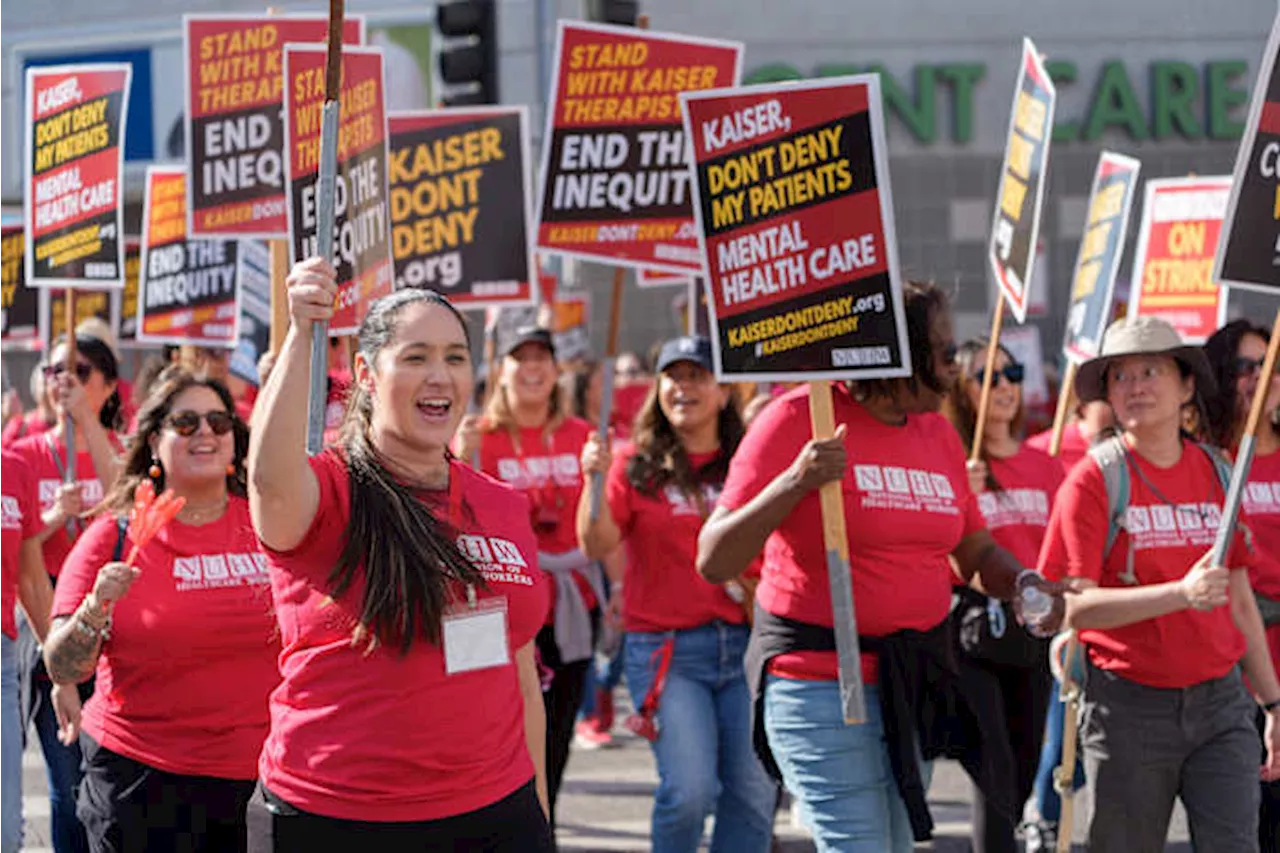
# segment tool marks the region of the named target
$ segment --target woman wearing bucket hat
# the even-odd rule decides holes
[[[579,539],[586,554],[603,556],[623,544],[626,549],[624,607],[627,638],[624,647],[627,682],[639,714],[631,720],[651,742],[660,778],[651,816],[654,853],[692,853],[698,848],[707,815],[716,815],[710,850],[763,853],[769,849],[777,791],[750,746],[750,700],[742,663],[749,635],[746,613],[728,585],[708,583],[695,569],[698,532],[718,499],[731,459],[745,431],[730,387],[716,383],[710,341],[704,337],[682,337],[664,343],[657,362],[658,381],[640,410],[632,442],[615,454],[593,433],[582,452],[582,471],[607,475],[606,502],[597,519],[591,520],[590,495],[584,492],[576,512]]]
[[[1226,466],[1181,431],[1183,411],[1199,393],[1210,393],[1215,383],[1202,349],[1184,345],[1174,328],[1158,318],[1146,317],[1115,323],[1105,335],[1100,356],[1081,365],[1074,387],[1081,402],[1106,399],[1115,411],[1122,434],[1090,450],[1093,464],[1078,464],[1060,491],[1039,563],[1045,575],[1075,578],[1077,593],[1068,597],[1068,624],[1079,632],[1086,670],[1081,740],[1094,803],[1088,846],[1097,853],[1162,851],[1175,797],[1182,799],[1197,847],[1212,850],[1257,850],[1259,755],[1253,705],[1241,676],[1241,665],[1268,716],[1263,779],[1280,775],[1280,733],[1274,716],[1280,711],[1280,691],[1248,580],[1253,559],[1242,534],[1236,533],[1226,566],[1210,566],[1209,555],[1221,517]]]

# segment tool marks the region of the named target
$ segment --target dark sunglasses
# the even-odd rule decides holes
[[[192,411],[183,411],[171,414],[165,419],[164,424],[180,436],[189,437],[195,434],[200,428],[201,420],[207,422],[212,432],[216,435],[221,436],[231,431],[234,425],[234,416],[224,411],[214,410],[203,414]]]
[[[942,352],[943,363],[947,365],[953,365],[956,363],[959,349],[958,345],[953,341],[946,345]]]
[[[1244,357],[1237,357],[1235,364],[1236,372],[1237,376],[1252,376],[1257,374],[1262,367],[1263,361],[1259,359],[1255,359]]]
[[[87,382],[92,374],[94,367],[86,362],[77,362],[74,369],[74,373],[79,382],[83,384]],[[45,365],[42,368],[43,375],[47,378],[55,378],[66,372],[67,368],[65,363],[60,362],[55,364]]]
[[[992,379],[992,385],[998,385],[1001,375],[1012,385],[1020,385],[1024,381],[1025,375],[1025,366],[1020,363],[1014,362],[1009,364],[1002,370],[996,372]],[[975,381],[982,385],[985,378],[985,369],[980,369],[974,376]]]

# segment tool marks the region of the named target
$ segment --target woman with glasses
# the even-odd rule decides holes
[[[86,765],[77,808],[94,852],[135,850],[236,851],[246,847],[245,808],[255,786],[258,756],[268,729],[268,696],[279,680],[276,663],[281,648],[271,605],[267,565],[252,528],[246,496],[244,459],[248,449],[248,429],[235,414],[233,398],[222,383],[171,368],[140,411],[138,428],[127,451],[122,478],[105,503],[107,512],[90,526],[69,555],[55,592],[53,622],[43,656],[51,678],[59,684],[77,684],[97,673],[96,690],[79,715],[60,720],[67,742],[79,737]],[[186,501],[176,517],[137,552],[128,516],[139,486],[149,479],[158,495],[168,488]]]
[[[1087,845],[1097,853],[1163,850],[1175,798],[1183,803],[1197,850],[1257,850],[1260,777],[1268,782],[1280,776],[1280,689],[1248,578],[1256,560],[1241,529],[1232,531],[1231,548],[1220,566],[1210,561],[1225,498],[1224,484],[1213,454],[1182,431],[1184,410],[1201,394],[1213,395],[1216,382],[1201,348],[1185,345],[1170,324],[1152,316],[1116,322],[1104,335],[1100,356],[1081,365],[1074,384],[1080,401],[1107,400],[1123,432],[1071,471],[1059,493],[1039,560],[1046,575],[1072,577],[1077,591],[1068,596],[1068,623],[1077,631],[1086,668],[1080,738],[1093,805]],[[1265,750],[1260,749],[1254,720],[1260,706],[1265,712]]]
[[[979,574],[987,593],[1004,600],[1027,588],[1050,589],[1037,574],[996,543],[987,529],[968,481],[964,451],[953,427],[936,412],[958,376],[950,315],[944,293],[932,285],[908,282],[903,290],[913,376],[832,385],[836,436],[813,440],[807,389],[788,392],[764,408],[731,461],[724,489],[699,538],[698,568],[706,579],[722,583],[740,575],[763,548],[763,571],[746,664],[755,697],[755,744],[767,770],[779,774],[798,801],[820,853],[904,853],[931,836],[932,822],[925,797],[932,759],[947,752],[947,740],[936,724],[944,719],[962,726],[967,742],[980,751],[989,722],[971,715],[952,672],[948,623],[954,562],[965,581]],[[862,642],[861,672],[866,688],[866,721],[847,726],[842,705],[819,490],[827,482],[839,482],[843,491],[856,619]],[[1014,808],[1008,768],[979,766],[977,751],[964,755],[966,767],[979,776],[986,795],[1009,813]]]
[[[1243,503],[1255,547],[1256,563],[1248,578],[1260,604],[1273,665],[1280,662],[1280,424],[1280,373],[1273,376],[1258,429],[1254,454]],[[1239,445],[1258,382],[1270,332],[1244,319],[1231,322],[1213,334],[1203,347],[1218,385],[1216,391],[1205,399],[1207,439],[1232,455]],[[1280,843],[1280,781],[1261,782],[1261,806],[1259,816],[1259,837],[1264,851],[1274,851]]]
[[[52,349],[43,375],[56,411],[56,425],[49,431],[20,440],[11,447],[14,454],[21,457],[36,485],[40,506],[40,522],[32,538],[40,542],[46,569],[55,584],[69,552],[84,528],[84,515],[96,507],[114,484],[119,467],[115,431],[120,428],[121,401],[117,386],[118,364],[110,347],[99,338],[76,336],[76,364],[67,370],[65,343],[60,342]],[[59,739],[51,685],[28,629],[20,635],[19,674],[26,688],[28,718],[33,721],[44,754],[49,782],[53,847],[59,853],[87,850],[84,830],[75,815],[75,789],[81,777],[81,752],[77,743],[63,744]],[[80,690],[61,691],[59,697],[73,712],[93,688],[87,685]],[[70,439],[76,451],[69,461],[67,447]],[[67,482],[73,469],[76,481]]]
[[[1012,606],[992,598],[969,586],[959,585],[953,615],[959,635],[961,676],[981,703],[979,712],[989,723],[993,747],[1008,751],[1013,763],[1015,802],[1022,803],[1030,796],[1038,764],[1050,696],[1051,679],[1048,666],[1048,640],[1036,637],[1017,622]],[[970,484],[991,537],[1024,565],[1035,565],[1052,503],[1063,476],[1059,464],[1044,453],[1027,447],[1020,439],[1025,419],[1022,392],[1024,369],[1002,345],[997,349],[982,443],[981,462],[970,466]],[[989,341],[976,339],[961,346],[956,354],[961,376],[948,394],[943,408],[967,449],[973,443]],[[1017,850],[1016,820],[991,808],[975,785],[972,844],[976,853]]]

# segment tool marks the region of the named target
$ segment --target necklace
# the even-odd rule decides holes
[[[207,523],[220,517],[225,511],[228,505],[229,499],[225,496],[217,504],[195,507],[185,506],[178,514],[179,519],[184,523],[195,526]]]

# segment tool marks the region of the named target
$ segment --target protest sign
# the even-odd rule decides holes
[[[1033,43],[1024,37],[1021,63],[1015,92],[988,253],[992,272],[1017,321],[1021,323],[1026,320],[1036,250],[1056,96],[1056,90]]]
[[[25,117],[26,144],[24,162],[25,279],[29,287],[72,286],[100,289],[123,287],[123,130],[125,126],[131,66],[122,62],[67,66],[29,67],[26,76]]]
[[[38,291],[27,287],[23,270],[25,242],[22,226],[0,227],[0,284],[3,300],[0,310],[0,343],[5,351],[37,349],[40,344],[38,320]]]
[[[744,45],[629,28],[561,21],[558,32],[551,101],[548,107],[539,193],[537,245],[539,249],[601,262],[685,273],[701,269],[692,212],[692,180],[686,167],[687,146],[680,119],[678,93],[737,85]]]
[[[1157,179],[1146,181],[1144,204],[1134,260],[1128,316],[1158,316],[1170,322],[1188,344],[1202,344],[1225,320],[1227,294],[1212,278],[1213,265],[1231,185],[1231,176]]]
[[[670,286],[683,286],[687,287],[691,279],[690,275],[668,273],[664,271],[647,269],[640,269],[636,275],[637,286],[642,289]]]
[[[681,96],[697,174],[697,214],[707,271],[717,375],[723,380],[769,381],[904,376],[911,372],[896,249],[879,80],[874,74]]]
[[[120,290],[106,291],[88,291],[75,288],[75,327],[91,318],[101,319],[115,335],[120,327],[121,295]],[[39,323],[41,346],[47,345],[65,336],[66,330],[66,291],[62,289],[42,288],[39,292]]]
[[[1138,160],[1105,150],[1099,157],[1088,203],[1086,222],[1072,281],[1071,300],[1068,313],[1064,351],[1070,360],[1080,364],[1098,354],[1104,332],[1111,321],[1115,279],[1123,251],[1126,231],[1140,165]]]
[[[232,240],[188,239],[186,231],[186,173],[182,167],[154,167],[148,167],[143,220],[141,278],[139,290],[137,338],[140,342],[232,347],[238,338],[237,242]]]
[[[388,117],[390,212],[396,287],[426,287],[443,293],[459,308],[528,304],[536,301],[530,277],[534,268],[529,211],[529,158],[527,109],[523,107],[492,107],[397,113]]]
[[[138,304],[141,273],[141,239],[135,236],[126,236],[125,249],[125,283],[121,293],[121,308],[117,342],[120,348],[125,349],[137,348]]]
[[[188,234],[193,237],[286,237],[288,228],[283,162],[284,146],[282,50],[287,42],[323,44],[327,38],[328,18],[323,15],[199,15],[184,15],[185,126],[188,175]],[[357,45],[363,41],[363,18],[344,19],[343,44]]]
[[[270,308],[270,253],[264,242],[253,240],[240,240],[238,251],[239,270],[236,282],[240,299],[240,333],[237,346],[230,359],[229,369],[232,374],[254,385],[258,384],[258,360],[269,348],[271,315]]]
[[[551,306],[551,322],[550,327],[556,350],[556,358],[560,363],[587,358],[590,353],[590,332],[591,296],[589,291],[567,291],[562,289],[557,291],[555,299]]]
[[[334,202],[334,260],[339,288],[338,308],[328,327],[331,336],[354,334],[358,328],[368,304],[393,290],[393,268],[388,217],[388,153],[382,53],[376,48],[345,48],[342,53],[341,106]],[[286,89],[286,176],[291,254],[294,263],[316,254],[317,192],[322,107],[325,100],[325,46],[287,45],[284,54]]]
[[[1280,285],[1280,61],[1280,18],[1278,14],[1261,61],[1249,114],[1235,164],[1232,187],[1217,252],[1213,277],[1224,285],[1274,292]]]

